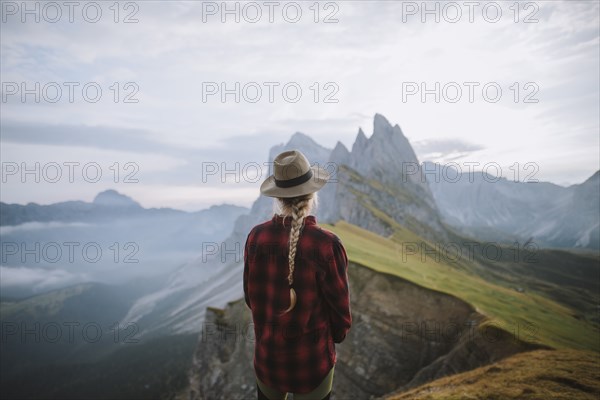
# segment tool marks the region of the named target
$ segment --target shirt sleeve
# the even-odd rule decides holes
[[[250,234],[248,234],[245,245],[244,252],[244,265],[243,282],[243,286],[245,301],[248,307],[251,308],[250,301],[248,293],[248,287],[249,267],[249,263],[248,256],[249,246]]]
[[[325,300],[329,306],[331,327],[333,339],[335,343],[341,343],[345,338],[352,324],[349,293],[348,275],[347,274],[348,262],[346,252],[340,240],[336,237],[332,244],[332,253],[326,261],[325,273],[320,275],[320,284]]]

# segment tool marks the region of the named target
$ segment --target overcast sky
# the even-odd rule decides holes
[[[350,149],[360,126],[370,137],[374,113],[382,113],[392,124],[399,124],[421,161],[499,163],[506,178],[513,179],[518,169],[521,181],[531,172],[536,179],[567,185],[582,182],[599,168],[600,151],[599,132],[599,5],[598,1],[571,2],[483,2],[470,6],[464,2],[428,2],[429,14],[421,2],[363,1],[246,3],[228,2],[229,13],[223,13],[222,2],[119,2],[79,2],[71,9],[59,0],[58,8],[35,2],[2,2],[1,45],[2,102],[1,123],[2,190],[0,200],[11,203],[49,203],[67,200],[91,200],[99,191],[113,187],[149,207],[169,206],[193,211],[224,202],[248,206],[257,198],[260,182],[202,181],[202,166],[213,162],[233,170],[236,164],[265,163],[271,146],[286,142],[294,132],[302,131],[324,146],[332,148],[339,140]],[[39,183],[34,174],[21,175],[22,168],[34,169],[40,163]],[[436,82],[439,86],[440,102],[435,101]],[[230,91],[222,102],[221,86]],[[432,92],[421,99],[421,88]],[[103,177],[94,183],[97,169]],[[63,174],[56,178],[57,164]],[[237,81],[240,99],[235,100]]]

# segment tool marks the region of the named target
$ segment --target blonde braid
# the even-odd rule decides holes
[[[295,260],[297,245],[300,235],[300,233],[303,222],[308,210],[309,199],[303,199],[292,204],[292,219],[289,242],[289,255],[288,259],[289,263],[289,269],[288,280],[290,287],[293,283],[293,274],[295,267]]]
[[[297,244],[299,240],[304,220],[304,219],[311,209],[311,203],[313,196],[308,196],[299,198],[287,199],[284,200],[284,206],[289,206],[291,213],[292,219],[289,237],[289,252],[288,261],[289,267],[288,282],[290,286],[293,284],[293,275],[295,268],[295,259],[297,251]],[[290,311],[295,307],[296,301],[296,294],[294,289],[290,287],[290,306],[281,314],[284,314]]]

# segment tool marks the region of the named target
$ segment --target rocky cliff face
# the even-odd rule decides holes
[[[351,263],[349,269],[353,326],[344,342],[336,346],[338,357],[335,373],[333,399],[367,399],[385,395],[399,389],[408,389],[445,375],[468,370],[491,363],[515,353],[540,347],[522,341],[491,325],[482,324],[484,317],[462,300],[446,294],[421,287],[398,277],[379,273],[365,267]],[[227,304],[225,309],[210,308],[207,312],[190,375],[189,399],[256,399],[253,363],[254,336],[251,315],[242,299]]]

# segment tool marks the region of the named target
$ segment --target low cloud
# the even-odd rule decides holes
[[[0,226],[0,235],[6,235],[16,233],[20,233],[50,229],[65,228],[72,228],[70,227],[82,228],[91,226],[90,224],[79,222],[75,222],[71,223],[56,221],[50,222],[29,222],[14,226]]]
[[[421,161],[446,162],[463,158],[474,152],[485,149],[485,147],[481,145],[467,142],[463,140],[454,138],[448,139],[429,139],[418,141],[413,144],[413,147],[418,156]]]
[[[29,292],[32,294],[39,293],[87,281],[89,281],[89,277],[85,274],[76,274],[60,269],[50,269],[19,267],[6,267],[0,266],[0,276],[2,277],[0,285],[3,293]]]
[[[151,138],[153,133],[143,130],[104,126],[95,126],[60,124],[34,123],[10,120],[2,122],[2,141],[26,144],[37,144],[73,146],[97,148],[123,151],[128,150],[145,153],[154,153],[164,151],[167,145]]]

